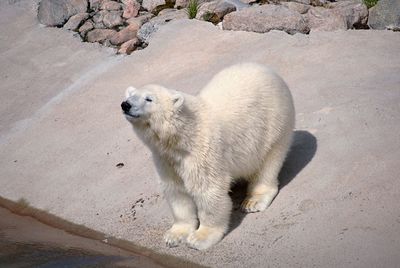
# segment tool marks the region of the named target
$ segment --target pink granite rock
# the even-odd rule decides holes
[[[118,32],[113,36],[110,39],[111,44],[115,45],[119,45],[127,41],[136,37],[139,27],[136,26],[138,25],[130,25]]]
[[[128,55],[132,53],[137,47],[139,43],[139,40],[136,38],[129,40],[121,45],[120,49],[118,51],[119,54],[128,54]]]
[[[124,3],[123,14],[123,18],[129,19],[137,16],[139,12],[140,8],[140,4],[135,0],[124,0],[123,3]]]

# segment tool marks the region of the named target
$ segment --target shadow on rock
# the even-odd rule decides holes
[[[317,149],[317,140],[315,136],[306,131],[297,130],[294,134],[294,138],[292,146],[288,155],[279,174],[280,190],[293,180],[300,171],[311,161],[315,154]],[[232,186],[230,194],[233,202],[233,208],[231,216],[230,228],[228,233],[238,227],[246,215],[246,213],[241,212],[240,207],[241,203],[246,196],[248,182],[240,180]]]

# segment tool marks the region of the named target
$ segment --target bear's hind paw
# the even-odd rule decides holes
[[[262,198],[248,197],[242,202],[241,207],[242,211],[244,212],[251,213],[255,212],[264,211],[271,203],[273,198]]]

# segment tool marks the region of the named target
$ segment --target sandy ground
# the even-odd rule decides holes
[[[0,67],[0,196],[13,201],[25,200],[32,206],[77,224],[81,224],[114,237],[125,239],[160,253],[172,255],[211,267],[395,267],[400,260],[400,208],[398,204],[400,197],[399,163],[400,152],[400,34],[387,31],[316,32],[309,35],[290,35],[280,32],[264,34],[221,31],[211,24],[186,20],[169,23],[156,34],[146,49],[125,57],[113,55],[113,50],[81,42],[67,31],[40,27],[35,18],[35,3],[20,1],[12,5],[5,3],[0,4]],[[262,213],[246,215],[235,210],[232,216],[232,227],[222,242],[210,249],[202,252],[182,247],[171,249],[165,247],[162,236],[172,220],[158,187],[155,173],[149,152],[135,136],[120,112],[120,105],[125,88],[130,85],[138,86],[148,83],[157,83],[190,93],[197,93],[216,72],[229,65],[245,61],[253,61],[268,64],[284,77],[293,93],[297,118],[295,142],[280,177],[282,182],[281,191],[269,209]],[[240,201],[242,190],[238,186],[232,194],[236,203]],[[119,163],[125,163],[122,168],[115,167]]]

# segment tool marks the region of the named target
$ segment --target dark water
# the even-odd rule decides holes
[[[70,267],[164,267],[151,259],[107,244],[103,242],[74,235],[61,230],[46,225],[30,217],[16,215],[5,209],[0,207],[0,267],[39,267],[41,268]]]

